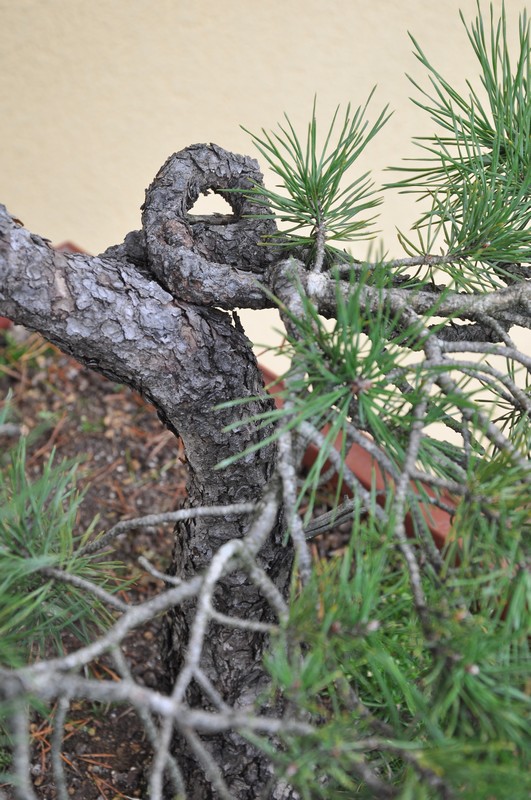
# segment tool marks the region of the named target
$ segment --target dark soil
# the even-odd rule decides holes
[[[153,408],[126,387],[115,384],[85,368],[47,344],[39,336],[16,331],[22,341],[19,348],[11,338],[0,343],[0,404],[11,389],[14,420],[28,440],[28,470],[36,476],[54,448],[58,459],[81,459],[79,486],[87,489],[78,520],[79,532],[84,531],[98,513],[97,531],[106,530],[119,520],[172,510],[180,506],[186,494],[186,474],[180,442],[161,425]],[[152,753],[142,726],[133,711],[124,707],[105,709],[86,703],[73,703],[68,721],[63,753],[70,795],[74,800],[106,800],[143,796]],[[117,539],[113,558],[126,564],[126,572],[136,580],[127,591],[127,598],[138,603],[161,590],[163,584],[137,567],[138,556],[145,555],[163,572],[169,563],[172,544],[172,525],[130,531]],[[157,618],[128,637],[123,648],[136,681],[159,690],[164,685],[160,653],[163,622]],[[51,727],[47,719],[36,719],[32,725],[33,779],[37,795],[44,800],[56,797],[49,760]],[[110,660],[103,659],[91,665],[93,675],[117,679]],[[0,452],[16,442],[16,438],[0,437]]]

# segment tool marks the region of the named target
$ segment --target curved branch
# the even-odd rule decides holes
[[[228,152],[216,145],[196,144],[172,155],[163,166],[147,191],[142,217],[149,268],[173,296],[190,302],[227,308],[238,307],[262,308],[272,304],[256,280],[276,258],[272,249],[261,246],[261,240],[276,231],[275,221],[264,216],[264,208],[252,204],[239,190],[262,184],[262,176],[255,160]],[[201,193],[206,194],[211,190],[222,196],[231,206],[233,216],[192,217],[188,213]]]

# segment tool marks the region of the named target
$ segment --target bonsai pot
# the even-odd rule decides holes
[[[385,490],[391,480],[385,476],[372,456],[361,445],[353,444],[346,455],[345,464],[367,490],[375,486],[382,506],[384,503]],[[435,505],[421,504],[421,508],[432,536],[438,548],[443,548],[451,527],[451,514]],[[275,400],[277,407],[282,405],[280,394],[285,387],[276,374],[261,364],[260,369],[264,378],[265,383]],[[314,444],[310,444],[306,450],[303,459],[303,465],[308,468],[312,466],[320,452]],[[410,535],[413,531],[412,520],[408,514],[406,518],[406,530]],[[343,495],[353,496],[348,486],[341,486],[341,491]],[[334,447],[339,451],[342,444],[342,439],[341,435],[337,437]],[[435,495],[430,487],[424,484],[422,487],[424,492],[431,496]],[[338,479],[337,474],[331,480],[332,486],[337,489]],[[451,497],[445,497],[445,503],[451,506],[455,503]],[[330,465],[328,461],[322,466],[325,472]],[[322,432],[326,433],[327,427]]]

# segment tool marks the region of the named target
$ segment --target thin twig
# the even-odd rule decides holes
[[[129,631],[180,603],[197,595],[202,585],[202,577],[195,577],[177,587],[168,590],[141,604],[131,607],[114,624],[107,632],[91,643],[67,655],[51,659],[20,668],[16,674],[25,679],[32,679],[50,671],[64,672],[83,667],[122,641]],[[5,671],[0,669],[0,674]]]
[[[66,717],[70,708],[70,700],[67,694],[58,698],[54,718],[53,732],[51,742],[51,759],[54,778],[58,800],[70,800],[68,792],[62,755],[62,747]]]
[[[179,766],[175,758],[170,754],[167,755],[166,765],[175,790],[182,800],[186,800],[187,793],[183,775]],[[146,732],[154,751],[157,752],[159,733],[149,711],[141,705],[137,705],[136,710],[144,726]],[[116,647],[113,650],[113,657],[117,667],[122,677],[132,682],[133,679],[126,660],[120,648]]]
[[[17,701],[9,714],[13,745],[13,765],[16,778],[15,787],[15,796],[20,800],[37,800],[31,781],[31,756],[29,736],[29,727],[30,717],[28,704],[24,701]]]
[[[308,583],[311,573],[311,555],[307,544],[302,521],[297,512],[297,473],[295,467],[291,431],[285,430],[278,436],[278,459],[277,468],[282,479],[283,491],[283,503],[287,526],[293,541],[297,558],[297,564],[302,584]]]
[[[41,567],[38,572],[53,580],[57,580],[74,586],[92,594],[107,605],[115,608],[120,611],[124,612],[128,610],[131,606],[105,590],[101,587],[88,580],[56,568],[46,567]]]
[[[120,534],[133,529],[161,524],[174,523],[200,517],[210,517],[239,515],[253,512],[255,508],[255,503],[246,502],[236,504],[217,506],[203,506],[195,508],[182,509],[177,511],[150,515],[121,521],[115,525],[106,533],[86,545],[76,552],[77,556],[93,553],[102,549],[109,544]]]
[[[270,623],[266,623],[256,620],[239,618],[224,614],[211,607],[209,613],[212,620],[228,627],[234,627],[239,629],[252,631],[269,634],[278,630],[278,626]]]
[[[188,727],[182,726],[181,731],[202,767],[205,775],[222,800],[236,800],[234,796],[230,791],[223,777],[221,770],[195,731]]]
[[[357,477],[344,462],[340,453],[333,448],[330,448],[327,453],[327,457],[336,467],[337,474],[341,474],[343,482],[350,488],[354,496],[359,497],[361,501],[367,508],[371,508],[378,519],[385,521],[387,517],[383,509],[374,504],[371,493],[366,489]],[[303,420],[299,427],[302,434],[310,440],[320,449],[326,446],[326,437],[309,422]]]
[[[407,565],[416,609],[423,625],[427,626],[427,603],[422,586],[421,571],[412,547],[408,541],[405,527],[406,501],[411,478],[410,474],[415,465],[422,438],[425,416],[427,412],[431,380],[424,387],[423,398],[413,409],[413,421],[401,476],[396,486],[393,508],[395,516],[394,532]]]

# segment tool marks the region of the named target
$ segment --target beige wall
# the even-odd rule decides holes
[[[374,84],[379,85],[373,104],[375,114],[387,101],[396,114],[370,148],[361,168],[378,170],[411,153],[410,136],[431,131],[431,123],[407,100],[412,88],[403,74],[421,75],[406,32],[410,30],[448,78],[463,86],[464,77],[477,72],[458,13],[460,7],[468,20],[476,15],[476,0],[217,0],[0,0],[0,200],[30,228],[56,242],[68,239],[96,253],[137,227],[144,190],[169,154],[197,141],[213,141],[227,148],[256,155],[239,123],[253,130],[274,126],[285,110],[300,129],[306,125],[315,93],[324,123],[337,103],[361,104]],[[394,256],[401,254],[395,242],[394,225],[405,227],[412,218],[411,203],[389,196],[383,212],[383,240]],[[520,2],[508,0],[509,18],[515,23]],[[262,320],[251,332],[252,339],[265,339]],[[495,0],[494,7],[498,12],[502,2]]]

